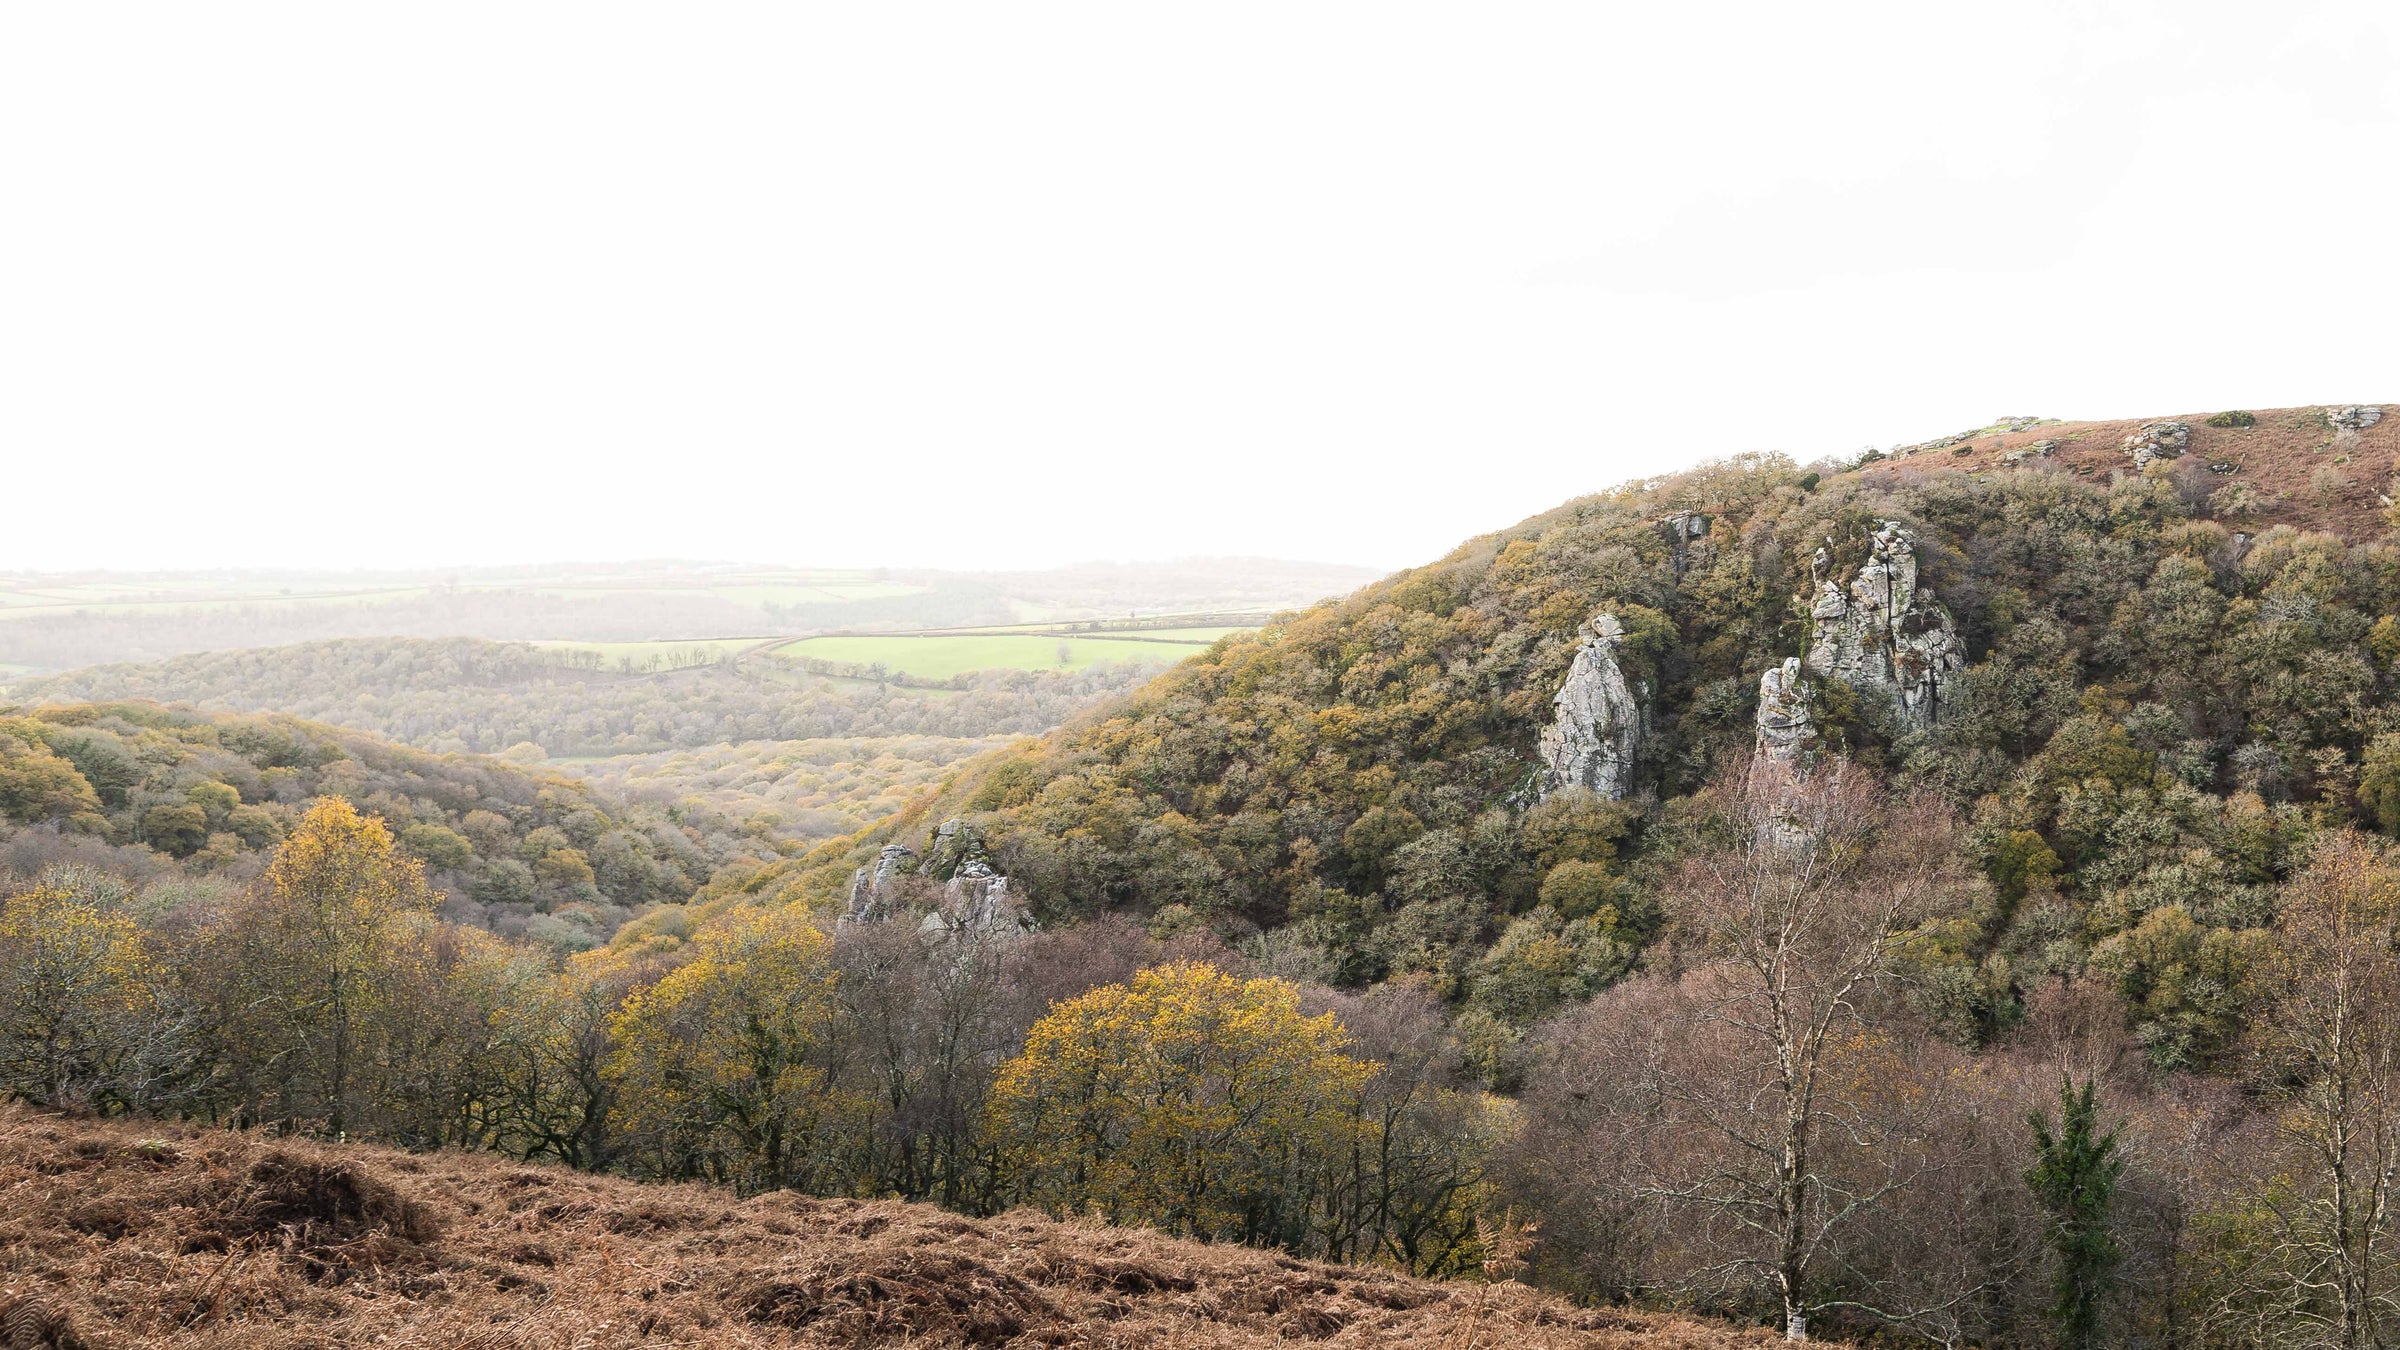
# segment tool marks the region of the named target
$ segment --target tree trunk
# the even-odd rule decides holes
[[[1805,1210],[1807,1183],[1806,1120],[1804,1109],[1796,1096],[1787,1099],[1778,1207],[1782,1230],[1778,1253],[1778,1281],[1784,1304],[1787,1342],[1803,1342],[1808,1340],[1805,1299]]]

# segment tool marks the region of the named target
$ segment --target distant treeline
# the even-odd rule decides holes
[[[198,607],[76,610],[0,621],[0,664],[58,671],[105,662],[142,661],[190,653],[368,636],[526,638],[589,641],[707,638],[772,630],[762,610],[703,593],[599,592],[584,596],[526,591],[458,590],[384,600],[365,598]]]
[[[96,664],[341,638],[394,637],[629,641],[807,633],[835,629],[901,629],[1010,623],[1032,612],[1065,618],[1197,610],[1260,611],[1293,608],[1364,585],[1376,575],[1365,568],[1244,558],[1205,558],[1142,564],[1093,563],[1041,572],[882,572],[874,576],[904,593],[781,602],[756,598],[785,574],[768,569],[724,590],[725,577],[679,569],[654,572],[610,568],[610,585],[595,585],[592,568],[560,567],[512,570],[509,586],[456,586],[446,574],[288,578],[296,595],[231,602],[208,600],[203,586],[190,602],[58,610],[0,620],[0,664],[56,671]],[[346,592],[368,584],[406,588],[415,582],[425,591],[396,590],[386,598]],[[810,573],[793,572],[790,595],[805,595]],[[297,598],[310,589],[333,593]]]
[[[555,757],[649,754],[737,742],[909,736],[973,738],[1039,733],[1156,672],[1152,666],[1131,664],[1067,672],[988,671],[962,676],[933,691],[819,677],[762,657],[641,675],[586,667],[528,643],[388,638],[323,641],[282,647],[195,654],[149,663],[106,666],[18,682],[0,697],[28,703],[143,698],[226,712],[280,711],[345,725],[435,751],[494,753],[527,742]]]

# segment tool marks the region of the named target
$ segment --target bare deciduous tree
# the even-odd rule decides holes
[[[1763,1261],[1782,1300],[1788,1339],[1806,1340],[1812,1262],[1832,1232],[1902,1182],[1893,1175],[1861,1189],[1834,1188],[1811,1152],[1828,1125],[1866,1144],[1878,1128],[1849,1110],[1849,1094],[1830,1092],[1829,1070],[1861,1046],[1860,998],[1891,973],[1892,939],[1955,899],[1951,821],[1937,802],[1897,800],[1873,774],[1838,759],[1805,774],[1761,756],[1737,770],[1722,790],[1726,845],[1690,859],[1679,878],[1680,916],[1712,962],[1693,982],[1695,1029],[1720,1045],[1728,1059],[1707,1075],[1672,1075],[1661,1088],[1698,1122],[1723,1134],[1753,1163],[1694,1179],[1684,1188],[1691,1198],[1717,1207],[1764,1240]]]
[[[1622,1218],[1647,1230],[1618,1249],[1673,1252],[1620,1277],[1676,1285],[1692,1296],[1717,1300],[1761,1290],[1779,1304],[1788,1338],[1806,1340],[1811,1313],[1831,1307],[1917,1321],[1930,1310],[1917,1298],[1903,1309],[1869,1305],[1859,1294],[1880,1287],[1872,1272],[1846,1260],[1842,1240],[1896,1196],[1942,1166],[1958,1059],[1873,1011],[1896,1003],[1879,991],[1894,978],[1894,943],[1901,933],[1950,909],[1961,897],[1949,816],[1937,803],[1898,800],[1873,774],[1837,760],[1803,775],[1763,759],[1738,769],[1715,791],[1714,842],[1685,860],[1669,895],[1688,969],[1628,982],[1578,1020],[1582,1041],[1559,1056],[1550,1088],[1585,1125],[1585,1155],[1608,1176],[1595,1190],[1629,1203]]]
[[[2292,1317],[2331,1320],[2330,1330],[2343,1350],[2389,1344],[2388,1331],[2400,1318],[2400,1294],[2390,1270],[2395,1172],[2400,1172],[2400,872],[2386,846],[2347,829],[2320,841],[2310,866],[2288,889],[2265,964],[2271,996],[2252,1028],[2256,1053],[2269,1090],[2284,1100],[2277,1128],[2297,1152],[2311,1181],[2271,1204],[2284,1230],[2285,1275],[2320,1298],[2293,1306]]]

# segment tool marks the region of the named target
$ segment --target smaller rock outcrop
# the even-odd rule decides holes
[[[1949,449],[1970,443],[1977,435],[1978,431],[1965,431],[1923,442],[1895,447],[1889,451],[1877,454],[1877,458],[1901,458],[1943,449]]]
[[[1539,750],[1544,766],[1540,789],[1543,798],[1566,787],[1584,788],[1609,799],[1623,799],[1633,791],[1638,756],[1648,733],[1647,688],[1638,688],[1626,677],[1618,656],[1625,632],[1614,613],[1600,612],[1585,625],[1565,682],[1554,699],[1554,720],[1540,733]]]
[[[988,864],[979,860],[967,863],[946,884],[939,904],[928,910],[917,928],[923,936],[1015,936],[1035,931],[1037,925],[1011,893],[1009,877],[995,873]]]
[[[2384,412],[2380,407],[2368,405],[2347,405],[2325,409],[2325,415],[2328,422],[2337,429],[2350,430],[2363,430],[2378,424]]]
[[[947,880],[969,864],[990,862],[982,831],[964,818],[953,817],[940,822],[923,863],[923,870],[934,879]]]
[[[2158,459],[2178,458],[2191,441],[2191,430],[2188,424],[2175,421],[2156,421],[2142,424],[2123,438],[2122,445],[2131,455],[2134,466],[2139,469]]]
[[[882,847],[874,864],[857,869],[854,873],[846,911],[843,917],[844,921],[869,921],[889,917],[883,908],[894,879],[914,872],[918,857],[915,851],[902,844],[890,843]]]
[[[1768,668],[1762,675],[1758,705],[1754,720],[1756,731],[1756,754],[1780,763],[1803,766],[1819,744],[1820,736],[1813,719],[1812,694],[1806,682],[1800,658],[1787,658],[1780,666]]]
[[[1810,612],[1815,627],[1804,665],[1813,674],[1839,679],[1864,693],[1878,693],[1891,700],[1903,726],[1919,730],[1931,725],[1957,704],[1966,665],[1965,653],[1951,616],[1919,581],[1914,537],[1896,522],[1884,521],[1870,540],[1870,556],[1846,585],[1828,575],[1832,554],[1821,548],[1811,566],[1816,595]]]
[[[848,906],[839,923],[881,923],[922,910],[916,929],[921,936],[1012,936],[1035,930],[1036,924],[1005,877],[992,868],[980,830],[960,817],[941,822],[924,858],[902,843],[883,845],[874,864],[854,871]],[[915,887],[903,888],[896,884],[910,875],[924,879]],[[937,880],[942,884],[937,896],[930,889]]]
[[[2064,446],[2064,441],[2052,438],[2045,438],[2005,452],[2001,458],[2004,463],[2020,463],[2028,459],[2049,457]]]

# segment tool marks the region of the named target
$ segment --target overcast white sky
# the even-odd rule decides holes
[[[1081,559],[1248,553],[1399,566],[1613,481],[1741,449],[1816,455],[1930,437],[2009,413],[2089,417],[2400,398],[2400,7],[2385,3],[1604,4],[476,4],[12,4],[0,23],[0,568],[451,564],[670,555],[802,563],[1028,567]]]

